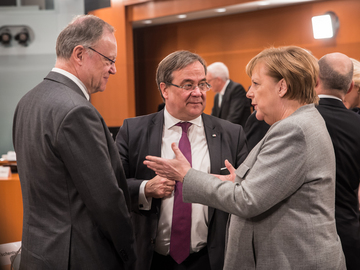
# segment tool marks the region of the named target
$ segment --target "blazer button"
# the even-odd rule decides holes
[[[124,261],[128,261],[129,259],[129,258],[125,250],[120,250],[120,254]]]

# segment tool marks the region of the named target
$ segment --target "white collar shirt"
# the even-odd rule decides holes
[[[329,98],[338,100],[342,102],[343,102],[341,99],[335,96],[331,95],[329,95],[321,94],[317,96],[320,98]]]
[[[67,77],[73,81],[74,81],[84,94],[87,100],[90,100],[90,96],[85,85],[81,82],[81,80],[74,75],[62,69],[53,67],[55,68],[52,69],[53,72],[56,72],[61,74]]]

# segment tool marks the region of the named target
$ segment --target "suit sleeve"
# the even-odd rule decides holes
[[[247,119],[250,115],[250,102],[248,98],[246,96],[246,92],[244,88],[239,84],[232,90],[229,101],[229,112],[227,117],[226,120],[230,121],[230,122],[242,125],[244,127]]]
[[[59,154],[65,165],[83,202],[104,235],[113,244],[119,255],[128,266],[133,263],[136,258],[134,249],[134,236],[129,212],[123,191],[119,187],[115,173],[111,163],[106,132],[100,117],[93,108],[86,106],[78,106],[67,114],[61,124],[57,133],[56,148],[59,149]]]
[[[244,218],[250,218],[258,215],[266,211],[295,192],[303,183],[306,170],[304,167],[306,151],[303,151],[306,147],[304,135],[301,129],[295,125],[282,126],[272,132],[264,144],[254,164],[251,169],[247,166],[246,161],[240,165],[236,172],[237,175],[235,183],[222,181],[215,177],[190,169],[184,179],[183,188],[183,197],[185,202],[199,203],[211,206]]]

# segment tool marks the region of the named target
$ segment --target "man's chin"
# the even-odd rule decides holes
[[[189,114],[193,116],[195,118],[196,118],[202,114],[204,109],[202,106],[198,108],[192,108],[189,112]]]

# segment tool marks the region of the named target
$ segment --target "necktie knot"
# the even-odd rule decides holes
[[[187,122],[180,122],[176,124],[176,126],[180,126],[181,127],[183,132],[186,133],[187,133],[188,129],[192,124],[193,123]]]

